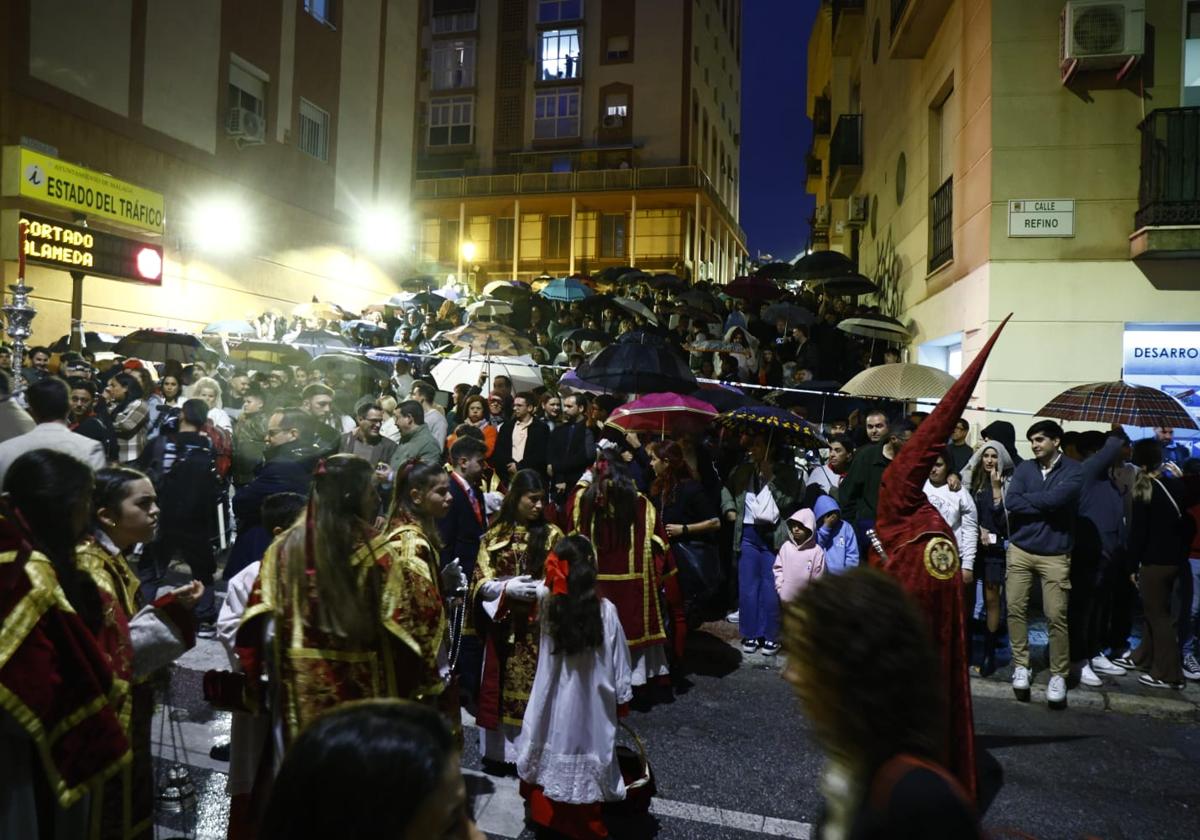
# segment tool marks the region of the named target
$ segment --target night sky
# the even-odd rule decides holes
[[[751,259],[761,252],[772,254],[777,259],[790,259],[807,246],[813,201],[805,192],[804,156],[811,142],[812,126],[807,114],[806,76],[808,39],[820,0],[744,0],[742,59],[741,225],[746,231]]]

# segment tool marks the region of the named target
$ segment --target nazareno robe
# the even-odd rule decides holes
[[[1007,318],[889,465],[882,476],[875,530],[886,555],[886,562],[873,548],[870,561],[896,577],[921,607],[928,620],[932,638],[940,659],[946,699],[946,744],[948,766],[972,798],[977,794],[972,701],[968,669],[969,663],[964,614],[964,586],[954,532],[924,494],[923,487],[938,456],[943,455],[953,425],[962,414]]]

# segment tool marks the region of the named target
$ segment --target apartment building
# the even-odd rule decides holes
[[[726,282],[746,263],[745,235],[738,223],[741,74],[741,0],[423,0],[418,91],[415,211],[419,217],[419,258],[429,273],[458,276],[477,288],[490,279],[593,273],[607,266],[630,264],[649,270],[668,270],[698,279]]]
[[[413,238],[405,232],[412,183],[418,0],[152,0],[16,0],[4,4],[4,60],[0,65],[0,140],[5,148],[2,246],[6,283],[15,277],[17,215],[23,212],[161,246],[163,263],[148,283],[86,275],[79,286],[79,316],[86,328],[119,333],[142,325],[193,330],[213,320],[253,316],[269,308],[285,312],[314,296],[356,308],[389,296],[400,274],[412,270]],[[73,283],[66,269],[30,264],[26,279],[35,289],[35,340],[52,340],[68,331]],[[151,207],[153,218],[105,213],[113,201],[86,201],[110,188],[114,196],[138,196],[132,205]],[[77,189],[44,193],[43,174],[53,187],[73,178]]]
[[[844,251],[881,286],[881,307],[913,325],[911,359],[957,372],[1009,312],[1015,314],[976,391],[980,403],[1035,412],[1055,393],[1076,384],[1125,378],[1181,394],[1200,412],[1194,390],[1200,383],[1200,110],[1200,3],[1154,0],[829,0],[820,8],[809,46],[809,109],[817,135],[809,156],[808,187],[817,199],[814,246]]]

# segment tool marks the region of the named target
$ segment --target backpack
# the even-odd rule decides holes
[[[218,477],[223,481],[227,480],[231,472],[233,461],[233,439],[231,434],[224,429],[214,425],[211,420],[207,420],[200,433],[208,437],[211,443],[215,459],[215,467]]]

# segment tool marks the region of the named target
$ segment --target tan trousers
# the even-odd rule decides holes
[[[1010,543],[1007,552],[1006,584],[1008,604],[1008,627],[1012,651],[1012,665],[1029,668],[1028,631],[1027,613],[1030,593],[1035,574],[1041,579],[1043,607],[1048,623],[1050,669],[1052,674],[1067,678],[1070,666],[1067,614],[1070,585],[1070,555],[1038,555],[1027,552]]]

